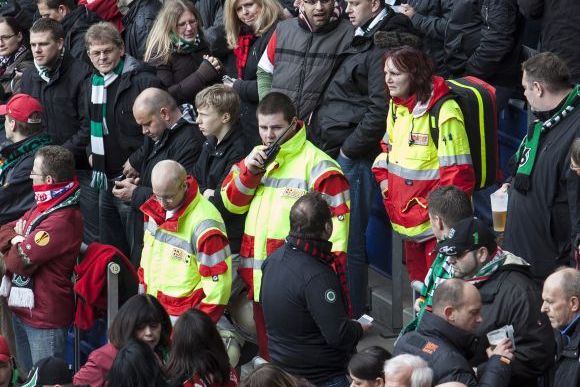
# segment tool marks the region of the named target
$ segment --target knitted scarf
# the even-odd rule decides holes
[[[475,285],[476,284],[488,280],[504,263],[507,258],[507,254],[503,254],[502,250],[499,247],[494,254],[493,258],[481,267],[476,274],[465,280]]]
[[[8,67],[14,63],[20,55],[26,53],[27,49],[25,45],[22,45],[18,47],[18,48],[15,52],[10,55],[2,56],[0,56],[0,75],[3,75]]]
[[[46,218],[55,211],[65,208],[78,205],[80,200],[80,192],[78,180],[73,181],[48,185],[33,186],[36,192],[37,203],[39,197],[38,190],[52,193],[51,198],[38,203],[37,207],[32,210],[26,222],[26,227],[24,237],[29,236],[34,229]],[[31,309],[35,307],[34,288],[34,282],[32,277],[6,272],[2,280],[0,287],[0,296],[8,297],[8,305],[14,307],[21,307]],[[26,253],[21,249],[21,242],[17,245],[20,256],[26,257]]]
[[[233,50],[236,60],[237,74],[239,79],[243,79],[243,72],[246,65],[250,50],[250,47],[257,37],[252,33],[245,34],[240,34],[238,37],[238,42],[237,46]]]
[[[26,139],[10,145],[0,150],[0,185],[4,184],[8,171],[24,156],[34,153],[37,149],[46,145],[50,144],[50,136],[45,133],[41,133],[41,134],[30,137]]]
[[[170,33],[170,38],[173,45],[175,51],[181,53],[193,53],[199,51],[201,48],[201,38],[198,32],[192,42],[185,40],[174,33]]]
[[[106,121],[107,109],[107,87],[111,85],[118,77],[122,72],[125,60],[121,59],[116,67],[110,73],[103,75],[96,73],[91,78],[92,85],[91,98],[91,104],[89,112],[90,120],[91,146],[93,170],[91,187],[105,190],[108,188],[106,172],[104,136],[109,134]]]
[[[59,69],[63,59],[64,55],[64,48],[60,54],[55,60],[55,61],[50,67],[41,65],[38,65],[34,60],[34,64],[41,79],[48,83],[55,73],[56,74]]]
[[[526,136],[523,140],[515,156],[518,161],[518,167],[516,171],[514,182],[514,188],[523,193],[527,192],[531,187],[531,178],[541,138],[545,134],[569,115],[577,107],[580,102],[580,85],[576,85],[572,90],[561,107],[553,116],[544,122],[537,120],[528,132]]]
[[[351,315],[351,306],[345,268],[343,263],[336,259],[335,258],[331,251],[332,247],[332,242],[326,240],[306,239],[297,236],[287,235],[286,242],[291,247],[304,252],[307,254],[315,257],[331,267],[336,274],[340,282],[343,299],[348,314]]]
[[[432,300],[435,289],[445,280],[453,277],[453,267],[448,263],[446,255],[438,254],[428,272],[419,298],[420,302],[419,305],[420,309],[415,318],[408,324],[402,330],[399,337],[408,332],[416,330],[420,324],[425,311],[431,312],[432,308]]]

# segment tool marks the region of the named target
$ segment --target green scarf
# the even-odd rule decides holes
[[[49,135],[45,133],[41,133],[41,134],[33,136],[14,144],[9,145],[0,151],[0,185],[3,185],[8,171],[24,156],[34,153],[37,149],[46,145],[50,144],[51,140]]]
[[[531,128],[529,132],[523,140],[514,158],[518,161],[518,167],[515,175],[514,186],[518,191],[525,193],[531,188],[531,176],[539,147],[541,136],[545,134],[570,114],[577,106],[580,102],[580,85],[576,85],[568,96],[565,102],[562,106],[551,118],[544,122],[537,120]]]
[[[176,51],[180,53],[193,53],[198,51],[202,48],[200,46],[201,40],[198,32],[192,42],[184,40],[175,33],[170,33],[170,39],[174,46]]]
[[[107,110],[107,87],[111,85],[118,77],[122,72],[125,60],[121,59],[116,67],[110,73],[103,75],[96,73],[91,78],[92,85],[91,96],[91,103],[89,111],[90,120],[91,146],[93,170],[91,187],[105,190],[108,188],[106,172],[104,136],[109,134],[106,120]]]
[[[494,257],[480,268],[478,272],[471,277],[465,280],[475,285],[476,284],[488,280],[504,263],[507,258],[506,253],[505,255],[499,247]]]
[[[419,326],[425,311],[431,311],[432,305],[432,299],[435,289],[445,280],[453,277],[453,268],[447,261],[447,256],[442,254],[437,254],[437,255],[425,279],[425,282],[420,294],[420,301],[419,305],[420,309],[416,317],[408,324],[403,329],[400,334],[401,336],[408,332],[416,330]]]

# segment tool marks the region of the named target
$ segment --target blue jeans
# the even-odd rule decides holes
[[[371,170],[372,161],[364,159],[348,159],[339,154],[337,160],[350,184],[350,219],[347,258],[347,275],[353,314],[355,318],[363,314],[367,306],[368,280],[368,273],[366,247],[366,231],[369,219],[371,205],[377,193],[378,188]]]
[[[44,358],[52,356],[64,358],[67,328],[42,329],[30,327],[15,315],[13,315],[12,321],[14,332],[18,364],[26,374],[38,361]]]
[[[317,387],[349,387],[350,383],[346,375],[339,375],[341,376],[336,376],[332,378],[321,384],[318,384]]]

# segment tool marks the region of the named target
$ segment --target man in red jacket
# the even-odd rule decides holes
[[[82,240],[83,230],[82,219],[79,207],[79,186],[74,173],[74,157],[71,152],[60,146],[46,146],[37,151],[30,176],[33,182],[36,204],[19,219],[0,228],[0,248],[6,269],[0,288],[0,295],[8,298],[8,304],[13,314],[13,324],[15,335],[18,364],[27,372],[40,359],[51,356],[63,357],[67,327],[71,324],[74,313],[74,302],[71,278]]]

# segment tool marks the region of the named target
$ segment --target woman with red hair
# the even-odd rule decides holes
[[[404,47],[387,53],[384,70],[387,94],[391,97],[387,119],[387,130],[381,142],[383,152],[375,159],[373,172],[383,194],[384,204],[394,231],[402,235],[404,239],[404,251],[410,280],[414,289],[419,292],[428,270],[436,256],[433,252],[436,242],[431,226],[428,211],[427,195],[438,186],[456,185],[471,195],[476,183],[462,111],[456,101],[450,97],[450,90],[443,78],[433,75],[432,63],[423,52],[413,48]],[[437,145],[433,141],[432,128],[437,121],[439,130]],[[431,109],[440,104],[439,117],[432,117]]]

